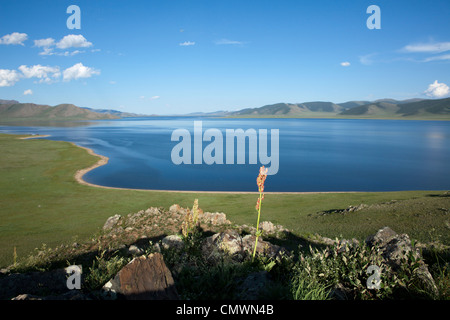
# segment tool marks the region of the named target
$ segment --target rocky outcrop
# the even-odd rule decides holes
[[[434,280],[428,269],[427,265],[424,262],[420,251],[412,246],[410,238],[407,234],[398,234],[389,227],[384,227],[366,239],[366,244],[371,247],[376,246],[381,250],[382,256],[387,264],[392,267],[394,271],[400,270],[403,264],[407,261],[408,255],[412,255],[419,265],[414,271],[414,275],[417,279],[417,283],[416,285],[422,288],[427,292],[429,292],[436,296],[438,295],[438,290]]]
[[[161,253],[153,253],[147,257],[141,256],[134,259],[118,272],[116,276],[104,285],[103,289],[107,295],[113,296],[117,295],[118,298],[123,298],[127,300],[175,300],[179,299],[178,295],[172,275],[170,271],[165,264]]]
[[[202,248],[203,253],[210,262],[216,262],[221,258],[224,253],[236,261],[242,261],[253,253],[256,237],[253,235],[247,235],[243,237],[235,230],[226,230],[226,231],[212,235],[204,240]],[[260,236],[256,250],[256,254],[261,255],[265,255],[274,258],[286,250],[279,246],[269,243],[271,242],[264,241]]]

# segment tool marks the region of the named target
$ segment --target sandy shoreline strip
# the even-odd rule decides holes
[[[29,139],[33,139],[42,138],[48,137],[51,135],[32,135],[30,136],[17,138],[20,139],[25,140]]]
[[[83,176],[90,171],[107,164],[109,160],[109,158],[105,156],[97,154],[90,148],[80,146],[72,142],[68,142],[78,148],[86,150],[89,154],[100,158],[95,164],[91,166],[77,171],[74,176],[75,180],[79,183],[83,185],[105,189],[120,190],[145,191],[158,192],[181,193],[193,193],[216,194],[259,194],[258,191],[251,192],[241,191],[203,191],[181,190],[169,190],[147,189],[139,189],[129,188],[113,187],[98,185],[87,182],[83,179]],[[265,194],[284,194],[288,195],[313,194],[320,194],[343,193],[358,193],[360,192],[346,191],[338,191],[334,192],[329,192],[265,192]],[[43,138],[51,136],[49,135],[34,135],[36,136],[22,137],[18,139],[26,139]]]

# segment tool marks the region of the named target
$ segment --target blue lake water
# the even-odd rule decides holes
[[[450,121],[354,120],[318,119],[224,119],[168,117],[164,118],[136,118],[90,122],[83,125],[62,127],[50,126],[22,126],[0,125],[0,133],[31,133],[52,135],[46,139],[70,141],[93,150],[110,158],[108,164],[91,171],[83,177],[87,181],[98,185],[142,189],[224,191],[257,191],[256,178],[261,164],[248,164],[248,153],[245,164],[189,164],[174,165],[171,158],[171,151],[178,142],[170,140],[174,129],[186,129],[193,133],[195,120],[202,121],[203,129],[216,128],[224,132],[224,146],[226,129],[268,129],[270,139],[270,129],[279,129],[279,169],[276,175],[269,176],[266,181],[266,191],[302,192],[307,191],[386,191],[409,190],[450,190]],[[204,149],[210,142],[203,142]]]

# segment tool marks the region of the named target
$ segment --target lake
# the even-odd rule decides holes
[[[178,117],[163,117],[158,118],[134,118],[83,122],[62,126],[54,123],[48,126],[38,126],[28,123],[24,126],[0,125],[0,133],[28,133],[52,135],[46,139],[68,141],[93,149],[96,153],[109,157],[109,163],[88,173],[83,177],[88,182],[105,186],[141,189],[218,191],[257,191],[256,180],[261,163],[249,164],[249,151],[246,155],[245,164],[226,164],[224,155],[224,164],[174,164],[170,154],[179,141],[171,141],[172,132],[177,129],[187,129],[192,135],[192,145],[194,140],[194,121],[201,121],[204,131],[212,128],[220,130],[225,138],[226,129],[253,129],[257,132],[268,129],[268,145],[270,154],[270,129],[279,129],[279,171],[274,175],[267,176],[265,191],[296,192],[335,191],[389,191],[412,190],[450,190],[450,122],[446,121],[308,119],[225,119]],[[211,142],[203,141],[203,149]]]

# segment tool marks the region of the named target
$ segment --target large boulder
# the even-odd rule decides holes
[[[147,257],[143,256],[134,259],[117,273],[117,275],[106,284],[103,289],[107,294],[128,300],[178,300],[179,298],[171,272],[164,263],[163,256],[159,253],[153,253]]]
[[[391,266],[394,271],[397,271],[401,269],[402,265],[407,259],[409,255],[412,255],[419,264],[418,268],[414,269],[414,275],[417,280],[417,285],[434,296],[438,296],[438,290],[434,280],[428,269],[427,265],[424,262],[420,251],[412,246],[410,238],[407,234],[398,234],[389,227],[384,227],[366,239],[366,244],[370,246],[377,246],[381,251],[382,256],[387,264]]]

